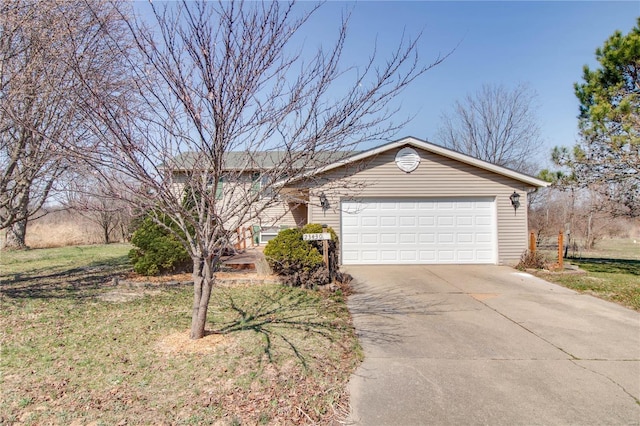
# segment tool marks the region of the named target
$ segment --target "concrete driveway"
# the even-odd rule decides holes
[[[353,275],[356,294],[349,297],[349,305],[366,358],[349,383],[352,408],[349,423],[365,425],[401,425],[480,424],[503,425],[560,424],[591,425],[640,424],[640,314],[611,303],[578,293],[503,266],[350,266],[345,270]]]

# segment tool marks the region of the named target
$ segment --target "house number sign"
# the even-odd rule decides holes
[[[306,241],[316,241],[327,240],[331,240],[331,234],[329,233],[313,233],[311,234],[303,234],[303,240]]]

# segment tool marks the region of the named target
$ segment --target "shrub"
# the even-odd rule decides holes
[[[329,283],[330,279],[328,270],[324,267],[322,254],[318,250],[318,249],[308,242],[303,240],[302,236],[303,232],[299,229],[287,229],[280,232],[276,237],[269,241],[264,251],[265,256],[275,274],[281,275],[285,284],[292,286],[299,286],[305,288],[310,288],[316,285]]]
[[[140,223],[138,227],[134,232],[132,237],[131,242],[135,247],[129,253],[129,257],[134,266],[135,272],[146,276],[179,270],[185,270],[189,267],[191,260],[186,250],[171,232],[163,226],[155,222],[151,217],[147,216]],[[166,220],[168,227],[170,222]]]
[[[516,265],[516,269],[522,270],[531,269],[546,269],[548,265],[547,261],[543,254],[539,252],[533,252],[529,250],[526,250],[521,257],[520,262]]]

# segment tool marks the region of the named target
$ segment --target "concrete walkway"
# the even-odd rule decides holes
[[[348,423],[366,425],[468,425],[472,424],[513,425],[555,424],[594,425],[640,424],[640,314],[611,303],[572,291],[507,267],[467,265],[439,266],[351,266],[345,270],[353,275],[357,293],[349,297],[349,305],[365,354],[365,360],[349,383],[352,410]]]

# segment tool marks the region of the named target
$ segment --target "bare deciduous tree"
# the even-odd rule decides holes
[[[36,215],[55,189],[56,181],[76,162],[72,159],[76,153],[93,149],[93,138],[84,125],[87,96],[82,92],[78,70],[96,92],[111,90],[123,80],[117,53],[105,43],[112,40],[105,35],[122,34],[123,22],[113,6],[99,0],[88,0],[82,3],[60,1],[2,0],[0,6],[0,229],[7,229],[6,247],[24,247],[27,220]]]
[[[530,206],[528,218],[529,229],[537,234],[538,241],[546,240],[556,241],[557,233],[562,232],[565,236],[565,243],[573,250],[590,250],[594,248],[599,240],[606,236],[628,236],[632,230],[624,218],[611,216],[610,202],[595,190],[578,186],[568,186],[557,181],[554,185],[541,190],[533,197],[534,201]]]
[[[520,84],[511,90],[503,86],[484,85],[477,93],[467,95],[463,101],[456,101],[452,111],[442,115],[443,124],[438,133],[439,143],[455,150],[486,161],[522,172],[532,174],[536,172],[535,167],[531,162],[542,146],[539,127],[536,120],[534,104],[535,94],[525,85]]]
[[[123,201],[121,197],[113,198],[114,183],[106,184],[107,181],[118,182],[110,175],[106,173],[98,178],[85,169],[85,173],[77,174],[83,169],[75,170],[75,172],[71,178],[65,179],[65,198],[61,201],[66,207],[99,226],[105,244],[110,244],[115,238],[123,241],[128,239],[129,226],[133,218],[130,208],[130,203]]]
[[[392,101],[407,85],[443,59],[438,57],[431,65],[421,65],[416,52],[417,40],[400,40],[399,48],[381,62],[374,54],[362,67],[340,68],[347,29],[347,19],[340,22],[334,45],[311,52],[299,44],[300,31],[317,8],[280,2],[199,2],[166,3],[161,9],[152,4],[154,32],[138,21],[130,23],[142,60],[130,59],[139,87],[139,96],[146,109],[143,115],[125,113],[127,106],[103,97],[95,97],[96,126],[105,136],[105,150],[96,163],[116,169],[127,179],[113,193],[125,196],[139,208],[157,214],[157,222],[164,226],[168,218],[193,260],[194,292],[191,339],[204,337],[208,305],[223,249],[229,245],[237,228],[272,215],[275,219],[282,204],[294,207],[305,200],[299,191],[282,189],[299,173],[336,161],[363,142],[389,137],[402,123],[389,122],[398,110]]]

